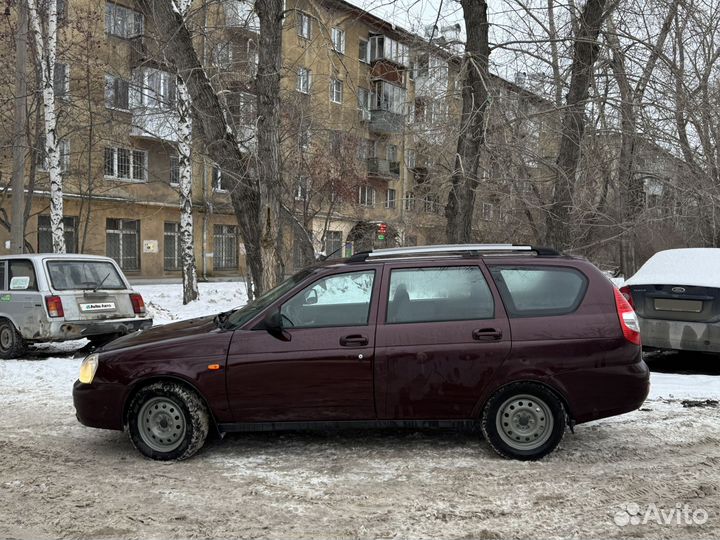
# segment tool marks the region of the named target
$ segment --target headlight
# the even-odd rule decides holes
[[[92,382],[98,366],[99,355],[96,353],[88,356],[82,361],[80,368],[79,381],[84,384],[89,384]]]

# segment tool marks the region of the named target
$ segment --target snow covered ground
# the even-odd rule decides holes
[[[70,537],[117,538],[293,537],[374,538],[439,537],[533,538],[592,537],[715,538],[720,536],[720,407],[684,407],[681,400],[720,400],[720,376],[653,373],[651,397],[639,412],[578,426],[552,455],[537,464],[500,460],[476,434],[447,431],[367,431],[237,435],[211,442],[196,458],[181,463],[165,464],[144,460],[132,447],[124,433],[87,429],[75,420],[70,391],[81,360],[68,356],[67,348],[58,348],[21,360],[0,363],[0,538],[47,538]],[[242,283],[201,283],[202,302],[182,307],[179,285],[138,286],[158,323],[214,313],[242,304],[246,299]],[[626,523],[628,504],[669,511],[683,504],[709,514],[705,523]]]

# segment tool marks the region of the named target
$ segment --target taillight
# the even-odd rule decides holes
[[[615,287],[614,289],[617,311],[622,331],[625,338],[632,343],[637,345],[641,345],[641,338],[639,328],[639,323],[635,312],[623,293]]]
[[[631,291],[629,286],[624,286],[619,289],[620,292],[627,301],[629,303],[630,307],[634,309],[634,303],[632,297]]]
[[[146,312],[145,304],[143,299],[141,295],[136,293],[131,293],[130,297],[132,304],[134,313],[138,315],[144,315]]]
[[[64,311],[61,298],[58,296],[47,296],[45,299],[48,313],[50,317],[56,318],[59,317],[64,317]]]

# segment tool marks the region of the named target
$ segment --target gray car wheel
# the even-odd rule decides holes
[[[135,394],[128,409],[125,428],[134,446],[145,456],[157,460],[181,460],[189,458],[201,449],[208,435],[210,422],[209,412],[203,400],[192,390],[181,384],[173,382],[157,382],[142,388]]]
[[[14,359],[23,355],[26,350],[26,344],[24,340],[17,331],[12,322],[7,319],[0,319],[0,358],[5,359]]]
[[[537,460],[552,452],[563,438],[567,421],[567,416],[563,403],[555,393],[543,385],[527,382],[509,384],[497,391],[487,402],[482,416],[482,431],[487,441],[496,452],[504,457],[522,460]]]

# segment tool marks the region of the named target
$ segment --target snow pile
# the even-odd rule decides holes
[[[720,376],[696,375],[692,375],[669,373],[651,373],[651,387],[648,399],[654,400],[661,399],[675,400],[684,399],[720,399]]]
[[[720,248],[685,248],[661,251],[652,256],[637,272],[624,283],[628,285],[678,285],[712,287],[720,288],[720,274],[718,270],[720,266]]]
[[[132,287],[143,296],[148,312],[153,318],[155,325],[215,314],[245,305],[247,301],[247,292],[244,282],[211,282],[207,283],[199,283],[200,299],[187,305],[182,305],[182,284],[137,285]]]

